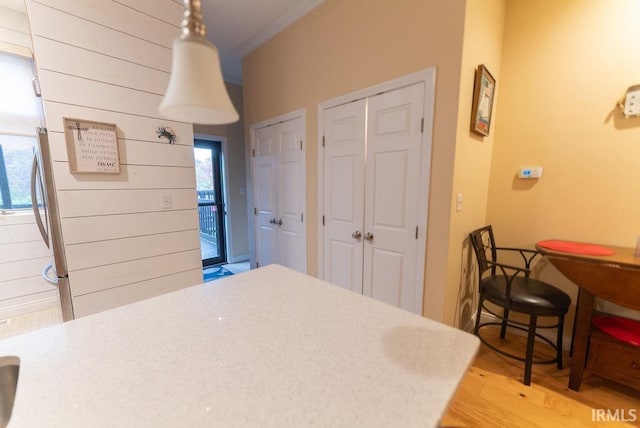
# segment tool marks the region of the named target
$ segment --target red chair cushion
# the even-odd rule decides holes
[[[563,252],[586,255],[603,256],[612,255],[616,253],[612,249],[598,245],[585,243],[557,240],[546,240],[537,242],[537,245],[553,250]]]
[[[640,321],[636,321],[631,319],[614,316],[604,316],[602,317],[594,317],[592,321],[593,325],[603,332],[623,342],[640,347]]]

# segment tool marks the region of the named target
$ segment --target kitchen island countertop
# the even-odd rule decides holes
[[[279,266],[273,265],[128,305],[0,342],[0,355],[16,355],[21,361],[18,389],[10,427],[88,427],[310,426],[436,426],[480,345],[474,336]]]

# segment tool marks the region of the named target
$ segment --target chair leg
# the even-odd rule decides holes
[[[526,357],[525,362],[524,384],[529,386],[531,382],[531,376],[533,360],[534,348],[535,337],[535,333],[537,321],[537,315],[531,315],[530,320],[527,341]]]
[[[477,311],[475,324],[474,329],[474,334],[477,335],[479,330],[481,314],[482,312],[482,307],[484,299],[481,297],[479,297],[478,307]]]
[[[560,315],[558,320],[557,337],[556,347],[557,349],[557,368],[561,370],[563,367],[563,356],[562,352],[563,346],[563,337],[564,319],[564,315]]]
[[[503,312],[503,319],[500,334],[500,338],[503,339],[505,338],[508,321],[509,311],[509,309],[505,308]]]

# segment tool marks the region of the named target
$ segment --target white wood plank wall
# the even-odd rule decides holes
[[[183,8],[179,2],[170,0],[26,0],[27,7],[54,165],[54,172],[76,318],[202,282],[193,146],[193,125],[163,119],[156,113],[169,77],[172,41],[178,34]],[[117,124],[121,167],[120,175],[70,174],[63,127],[63,116]],[[168,144],[155,134],[160,126],[168,126],[178,134],[177,144]],[[161,204],[162,195],[171,195],[172,207],[164,210]]]
[[[0,0],[0,49],[4,51],[24,56],[30,56],[31,50],[31,40],[28,22],[26,14],[23,9],[16,8],[16,4],[12,1]]]
[[[41,278],[41,273],[46,264],[51,260],[50,254],[39,233],[32,212],[15,212],[11,214],[0,214],[0,319],[6,318],[28,312],[52,307],[58,304],[58,290]]]
[[[41,278],[41,271],[51,259],[47,248],[39,234],[33,215],[30,211],[15,211],[5,214],[0,214],[0,320],[29,312],[40,310],[58,305],[58,290]],[[27,17],[23,7],[14,1],[0,0],[0,50],[8,53],[31,57],[31,39]]]

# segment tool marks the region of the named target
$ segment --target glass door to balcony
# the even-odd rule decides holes
[[[199,220],[201,248],[203,266],[207,266],[226,262],[224,221],[225,209],[222,188],[222,169],[221,142],[195,139],[194,144],[194,150]]]

